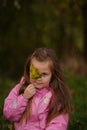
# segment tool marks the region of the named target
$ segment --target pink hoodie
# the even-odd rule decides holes
[[[51,121],[47,127],[45,127],[45,123],[47,115],[48,109],[49,109],[48,106],[52,96],[52,94],[49,87],[46,87],[42,89],[37,90],[35,96],[34,94],[32,105],[32,109],[30,115],[30,116],[27,122],[26,123],[25,119],[21,125],[20,122],[19,122],[22,115],[26,108],[28,102],[29,101],[22,96],[23,95],[18,95],[19,88],[20,88],[23,82],[23,79],[22,79],[19,84],[16,85],[12,90],[6,99],[5,98],[3,113],[5,117],[9,120],[14,122],[15,130],[67,130],[68,118],[68,114],[62,114],[58,116]]]

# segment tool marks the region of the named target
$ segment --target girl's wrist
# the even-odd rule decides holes
[[[26,99],[29,99],[29,97],[27,97],[23,92],[22,96]]]

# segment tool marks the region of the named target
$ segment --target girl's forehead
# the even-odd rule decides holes
[[[44,68],[47,67],[51,67],[49,66],[53,63],[49,60],[39,61],[38,60],[34,58],[31,60],[31,64],[35,65],[33,66],[37,68],[40,67]]]
[[[51,60],[50,59],[46,59],[42,61],[35,59],[37,58],[32,58],[31,61],[31,63],[38,63],[36,62],[41,63],[51,63]]]

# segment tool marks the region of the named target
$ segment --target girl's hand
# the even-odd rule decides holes
[[[24,98],[29,99],[36,93],[36,90],[33,84],[29,84],[31,85],[28,85],[23,94]]]

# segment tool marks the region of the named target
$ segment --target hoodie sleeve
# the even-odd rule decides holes
[[[11,91],[8,96],[5,100],[4,103],[3,114],[8,120],[13,121],[19,121],[19,120],[21,117],[23,113],[24,112],[27,105],[28,100],[23,97],[21,93],[21,95],[18,95],[19,88],[21,87],[22,83],[22,78],[20,82],[20,83],[15,86]]]
[[[53,119],[52,120],[48,125],[45,130],[67,130],[68,122],[68,114],[62,114]]]

